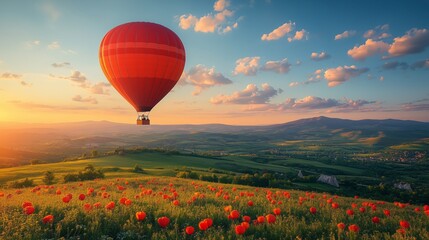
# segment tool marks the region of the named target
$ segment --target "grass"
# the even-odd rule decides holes
[[[361,199],[348,198],[316,193],[297,191],[288,191],[276,189],[261,189],[239,185],[217,184],[166,177],[143,176],[136,178],[124,178],[89,181],[81,183],[61,184],[31,189],[22,189],[21,193],[10,190],[0,190],[0,239],[6,239],[181,239],[363,239],[429,239],[429,218],[423,211],[415,212],[414,208],[419,206],[409,206]],[[280,208],[281,213],[275,217],[275,223],[256,223],[257,216],[266,216],[273,213],[274,208]],[[242,224],[244,215],[251,217],[249,227],[243,235],[236,235],[235,226]],[[33,214],[27,215],[23,213],[22,204],[29,200],[36,210]],[[205,231],[199,229],[198,224],[206,218],[213,219],[213,225]],[[411,228],[405,229],[405,235],[397,233],[402,219],[409,222]],[[170,224],[165,228],[160,227],[157,221],[162,215],[170,218]],[[231,210],[237,210],[241,216],[237,219],[228,219]],[[144,220],[138,221],[135,214],[142,210],[147,214]],[[360,229],[356,234],[346,228],[352,224],[358,225]],[[185,228],[189,226],[195,227],[195,234],[186,235]],[[42,219],[49,214],[53,215],[53,222],[43,223]],[[69,203],[65,203],[61,200],[67,193],[73,196]],[[341,221],[347,226],[344,231],[338,230],[337,225]],[[110,202],[115,202],[115,207],[110,210],[104,207]],[[380,224],[374,224],[371,220],[375,216],[380,218]],[[121,198],[130,199],[129,205],[121,204]],[[346,214],[346,209],[354,209],[355,214],[351,216]],[[339,208],[334,210],[331,206],[331,201],[339,204]],[[391,213],[388,217],[383,213],[383,209],[389,209]],[[316,214],[309,213],[310,207],[316,207]],[[80,193],[85,196],[85,200],[79,200]],[[85,211],[85,203],[92,208]],[[179,204],[175,206],[172,200],[178,200]],[[231,206],[230,210],[224,211],[226,206]],[[93,206],[97,203],[101,204],[99,208]],[[366,212],[358,211],[361,206]],[[249,200],[253,202],[253,206],[248,205]],[[126,188],[119,190],[118,185]],[[93,192],[87,191],[94,188]]]

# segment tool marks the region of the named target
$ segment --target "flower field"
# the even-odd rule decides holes
[[[130,179],[109,179],[51,186],[39,186],[34,188],[17,190],[7,189],[0,189],[0,239],[429,239],[429,206],[414,206],[403,203],[392,203],[356,198],[348,198],[319,193],[259,188],[236,185],[219,184],[166,177],[142,177]]]

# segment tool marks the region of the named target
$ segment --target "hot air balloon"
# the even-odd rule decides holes
[[[106,34],[101,42],[99,50],[99,59],[101,67],[105,75],[113,87],[134,107],[138,114],[137,125],[150,125],[149,113],[155,105],[165,97],[175,85],[181,76],[185,63],[185,49],[179,37],[171,30],[159,24],[148,22],[130,22],[115,27],[108,32]]]

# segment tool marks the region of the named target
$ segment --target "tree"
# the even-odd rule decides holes
[[[49,171],[47,171],[46,173],[45,171],[42,181],[47,185],[51,185],[53,182],[55,178],[55,176],[53,172]]]
[[[98,151],[96,150],[92,150],[91,153],[91,157],[96,158],[94,157],[98,157]]]

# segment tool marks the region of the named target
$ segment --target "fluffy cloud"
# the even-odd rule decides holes
[[[51,77],[63,79],[69,80],[73,82],[82,84],[86,83],[87,79],[80,71],[74,70],[75,71],[71,71],[71,75],[67,76],[58,76],[51,74],[50,75]]]
[[[368,71],[370,69],[366,68],[357,68],[357,67],[353,65],[351,66],[340,66],[336,68],[331,68],[326,70],[324,74],[325,79],[328,81],[328,85],[329,87],[333,87],[339,85],[353,77],[356,77]]]
[[[380,54],[385,52],[389,50],[389,45],[386,43],[382,41],[375,41],[371,39],[367,39],[365,43],[365,44],[358,46],[359,47],[356,46],[352,49],[348,50],[348,55],[350,55],[353,59],[358,60],[364,60],[368,57],[376,54]]]
[[[94,104],[98,104],[98,101],[94,98],[90,96],[88,97],[82,97],[81,95],[77,95],[73,97],[72,100],[78,102]]]
[[[69,80],[73,82],[73,83],[77,83],[80,88],[86,89],[91,93],[96,94],[109,95],[109,90],[106,88],[110,88],[112,86],[108,83],[104,82],[100,82],[93,84],[89,82],[85,75],[84,75],[79,71],[75,70],[70,72],[72,73],[68,76],[58,76],[51,74],[49,75],[52,77],[56,78]]]
[[[0,76],[0,78],[5,79],[19,79],[23,76],[20,74],[18,74],[7,72],[3,73]]]
[[[233,72],[234,75],[243,74],[249,76],[251,76],[256,75],[256,74],[258,70],[260,57],[244,57],[246,58],[241,58],[236,61],[236,66]]]
[[[71,64],[68,62],[63,62],[61,63],[55,63],[51,64],[54,68],[69,67]]]
[[[215,11],[219,11],[218,12],[222,11],[230,5],[230,2],[227,0],[219,0],[215,2],[213,7]]]
[[[209,101],[213,104],[265,104],[270,102],[271,98],[281,93],[283,91],[280,89],[275,89],[267,83],[262,84],[260,89],[254,84],[249,84],[244,90],[235,92],[230,95],[219,95],[213,98]]]
[[[289,63],[287,58],[282,59],[284,60],[278,61],[267,61],[261,68],[261,70],[268,71],[272,71],[274,72],[283,74],[284,73],[288,73],[290,70],[291,64]]]
[[[288,37],[288,41],[290,42],[298,40],[308,39],[308,32],[304,29],[303,29],[299,31],[296,31],[294,36],[292,37]]]
[[[387,24],[379,26],[375,27],[377,28],[371,29],[369,30],[364,33],[363,37],[369,39],[377,40],[389,37],[392,36],[387,32],[389,29],[389,25]]]
[[[180,82],[183,85],[189,84],[195,87],[193,95],[198,95],[204,90],[211,87],[218,85],[223,85],[230,84],[233,82],[220,73],[215,71],[215,67],[209,68],[203,65],[199,64],[190,69],[188,72],[184,72],[181,77]]]
[[[230,32],[233,28],[237,28],[238,25],[236,21],[233,24],[229,25],[228,18],[232,17],[234,13],[233,11],[226,9],[230,4],[228,0],[218,0],[213,6],[215,13],[210,13],[204,16],[200,17],[195,16],[191,14],[185,14],[179,17],[179,27],[185,30],[189,29],[193,27],[195,32],[202,32],[206,33],[218,31],[216,32],[220,33],[225,33]]]
[[[290,21],[286,23],[285,23],[277,28],[275,29],[271,32],[267,34],[264,34],[261,36],[261,40],[266,41],[276,40],[281,38],[285,36],[285,35],[289,33],[294,29],[295,25],[295,23],[293,23]]]
[[[335,35],[335,38],[333,39],[338,40],[348,38],[355,35],[356,33],[356,31],[354,30],[347,30],[343,32],[343,33]]]
[[[109,89],[107,89],[111,87],[112,86],[108,83],[104,82],[98,82],[98,83],[91,85],[87,86],[87,87],[91,93],[95,94],[108,95],[110,94]]]
[[[330,55],[328,53],[324,52],[319,53],[315,52],[311,53],[311,59],[316,60],[314,61],[319,61],[330,58]]]
[[[423,52],[425,48],[429,46],[429,31],[426,29],[416,29],[414,28],[407,32],[404,36],[400,37],[396,37],[388,50],[389,56],[395,57],[409,54],[413,54]]]
[[[53,42],[48,45],[48,49],[53,50],[59,49],[61,47],[59,43],[60,42],[55,41]]]

